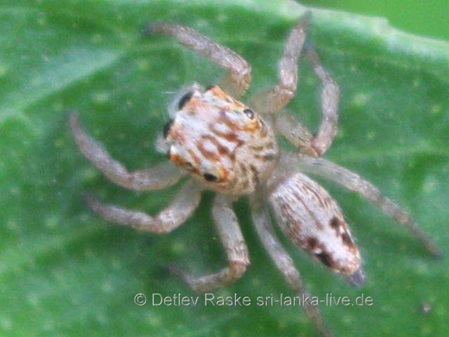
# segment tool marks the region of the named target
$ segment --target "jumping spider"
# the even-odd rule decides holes
[[[92,196],[87,198],[90,206],[97,214],[108,221],[155,233],[168,233],[184,223],[198,206],[203,190],[217,191],[212,210],[212,214],[230,266],[216,273],[200,277],[195,277],[178,269],[174,269],[195,291],[204,292],[231,284],[241,277],[250,263],[247,248],[232,207],[233,202],[243,195],[250,198],[252,219],[259,237],[277,267],[298,296],[308,293],[291,258],[281,245],[273,230],[268,204],[282,230],[293,243],[334,272],[343,274],[351,285],[360,286],[365,280],[360,255],[339,206],[323,188],[303,173],[310,173],[327,178],[363,196],[400,224],[405,226],[434,255],[439,255],[438,250],[407,213],[381,194],[377,188],[356,174],[321,157],[331,145],[337,132],[339,88],[321,64],[311,44],[303,49],[309,16],[305,14],[291,31],[279,64],[279,81],[272,89],[251,97],[248,106],[236,99],[247,91],[251,78],[251,66],[235,52],[218,44],[189,27],[167,23],[149,24],[144,31],[148,34],[160,33],[173,36],[178,42],[194,51],[205,55],[229,71],[219,86],[215,85],[205,89],[194,83],[178,97],[170,112],[171,118],[164,128],[163,135],[166,152],[170,161],[152,168],[130,172],[110,156],[103,146],[86,133],[80,124],[76,113],[70,114],[70,126],[76,142],[84,155],[113,182],[131,190],[157,190],[173,185],[187,175],[187,181],[169,206],[154,217],[141,212],[104,204]],[[315,74],[322,83],[321,104],[322,121],[315,136],[303,125],[283,109],[295,95],[297,87],[297,63],[302,49],[311,63]],[[324,336],[330,336],[317,306],[305,306],[306,313]],[[277,146],[276,133],[282,135],[300,150],[296,153],[283,151]]]

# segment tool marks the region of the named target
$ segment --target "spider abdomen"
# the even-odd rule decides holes
[[[347,275],[352,275],[360,269],[360,255],[338,205],[327,192],[318,184],[303,174],[298,172],[278,184],[271,193],[269,200],[279,224],[286,235],[299,247],[304,250],[317,260],[334,271]]]

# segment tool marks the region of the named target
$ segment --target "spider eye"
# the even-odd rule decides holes
[[[255,118],[254,117],[254,112],[250,109],[246,108],[248,109],[243,110],[243,113],[248,117],[251,119]]]
[[[216,85],[211,85],[207,86],[204,90],[205,92],[210,90],[216,87]]]
[[[214,175],[209,173],[205,173],[203,176],[206,181],[211,182],[216,182],[218,180],[217,176]]]
[[[171,119],[165,124],[163,131],[163,134],[165,140],[167,138],[168,134],[169,133],[174,121],[175,120]]]
[[[169,147],[166,154],[168,159],[171,160],[171,147]]]
[[[193,92],[187,92],[185,95],[184,94],[180,100],[179,99],[178,108],[181,110],[185,105],[192,97],[193,96]]]

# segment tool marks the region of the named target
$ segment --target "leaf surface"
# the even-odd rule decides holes
[[[255,237],[245,200],[235,205],[249,247],[252,266],[236,285],[216,292],[213,296],[249,296],[252,302],[251,306],[206,306],[202,295],[197,306],[160,304],[160,296],[196,296],[178,279],[165,271],[166,264],[177,263],[197,274],[215,271],[226,264],[209,212],[212,194],[206,193],[200,208],[186,224],[169,235],[151,235],[105,223],[88,210],[81,197],[87,191],[96,193],[109,202],[155,214],[171,200],[179,186],[167,190],[135,194],[112,185],[81,156],[67,129],[67,112],[76,108],[89,131],[130,169],[144,168],[167,159],[152,146],[168,118],[166,108],[179,88],[194,81],[206,85],[217,82],[223,71],[201,56],[195,55],[165,36],[144,37],[139,33],[145,22],[164,21],[186,24],[239,52],[253,65],[254,77],[251,93],[272,86],[276,79],[276,65],[289,30],[306,9],[290,1],[229,1],[218,4],[207,0],[180,1],[104,1],[72,0],[5,1],[0,6],[0,217],[2,221],[0,277],[1,281],[0,334],[11,336],[149,336],[242,336],[248,333],[270,336],[309,336],[317,333],[300,310],[272,301],[292,294]],[[340,132],[326,157],[353,170],[379,186],[384,193],[408,209],[448,256],[448,212],[449,44],[405,34],[392,29],[386,21],[330,11],[315,10],[309,34],[321,58],[341,87]],[[447,330],[449,266],[447,260],[434,261],[408,233],[359,197],[323,181],[342,206],[362,252],[369,280],[362,289],[353,289],[283,240],[294,258],[313,294],[322,298],[372,296],[373,306],[321,305],[324,317],[338,336],[446,336]],[[319,118],[319,86],[306,60],[302,58],[298,95],[288,108],[315,130]],[[137,292],[146,294],[147,304],[139,307],[132,301]],[[432,307],[428,314],[422,311],[423,304]]]

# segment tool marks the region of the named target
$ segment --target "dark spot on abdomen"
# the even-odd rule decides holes
[[[336,217],[334,216],[330,221],[330,226],[335,229],[338,230],[340,226],[340,220]]]
[[[317,243],[318,243],[316,239],[317,238],[312,237],[308,237],[306,241],[307,241],[307,248],[311,250],[315,249],[317,247]]]
[[[349,247],[353,247],[354,245],[354,243],[351,237],[348,233],[343,233],[342,236],[342,240],[345,245]]]
[[[323,252],[315,254],[315,255],[319,260],[319,261],[328,267],[332,267],[333,263],[332,258],[329,256],[330,255],[324,252]]]

